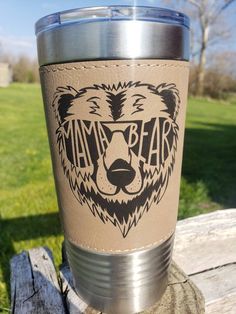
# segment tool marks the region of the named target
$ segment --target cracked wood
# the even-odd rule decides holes
[[[236,313],[236,209],[229,209],[227,210],[222,210],[194,217],[178,222],[177,226],[174,251],[174,259],[178,264],[188,275],[191,279],[201,290],[204,295],[206,303],[206,314],[216,314],[221,313],[228,314],[232,314]]]
[[[175,242],[174,257],[178,264],[189,276],[174,275],[174,270],[172,265],[170,281],[167,290],[160,303],[145,313],[153,314],[166,313],[204,313],[201,308],[203,301],[194,283],[200,288],[206,299],[206,313],[210,314],[226,313],[235,313],[236,301],[236,209],[219,211],[178,222]],[[11,280],[12,308],[12,313],[16,314],[20,313],[65,313],[68,309],[71,314],[83,313],[88,314],[98,314],[99,312],[90,308],[81,300],[78,297],[74,291],[70,272],[68,268],[62,268],[61,273],[61,287],[64,293],[60,295],[59,289],[53,264],[49,259],[51,270],[46,272],[48,258],[51,255],[46,250],[41,248],[29,253],[25,252],[13,258],[11,264],[12,275]],[[36,284],[38,268],[43,262],[44,266],[39,267],[42,276],[48,278],[45,282],[53,282],[54,290],[56,293],[56,298],[52,297],[53,294],[46,293],[42,295],[41,285]],[[51,302],[52,311],[44,308],[36,309],[34,302],[40,294],[44,302]],[[194,299],[195,312],[188,308]],[[179,306],[185,306],[186,311],[180,311]],[[60,305],[59,311],[55,304],[58,301]],[[168,293],[172,295],[173,300],[168,299]],[[187,295],[186,289],[190,291],[190,296]],[[66,302],[64,304],[61,296],[63,296]],[[40,262],[33,262],[39,258]],[[170,302],[172,302],[172,308],[170,308]],[[41,253],[34,252],[40,250]],[[200,303],[196,306],[196,301]],[[42,275],[45,271],[46,276]],[[48,291],[46,287],[43,288]]]
[[[48,249],[42,248],[38,248],[20,254],[13,257],[11,261],[11,308],[13,314],[55,314],[53,313],[61,314],[65,314],[64,305],[57,278],[51,254]]]

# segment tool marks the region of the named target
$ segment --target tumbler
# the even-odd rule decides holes
[[[66,253],[77,292],[86,303],[99,310],[108,313],[135,313],[150,307],[160,299],[166,289],[178,209],[187,91],[189,68],[189,19],[181,13],[162,8],[139,6],[109,6],[75,9],[57,13],[44,17],[36,23],[36,30],[41,82],[58,203],[65,240]]]

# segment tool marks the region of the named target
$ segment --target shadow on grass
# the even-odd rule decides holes
[[[1,229],[0,246],[1,249],[0,254],[0,266],[2,270],[3,274],[3,280],[7,283],[8,295],[10,296],[9,282],[10,274],[9,260],[16,254],[13,244],[13,241],[20,241],[36,239],[42,237],[56,236],[61,234],[61,229],[60,224],[59,217],[58,213],[51,213],[49,214],[36,215],[32,216],[15,218],[3,220],[0,219],[0,231]]]
[[[229,125],[198,123],[195,128],[186,128],[182,175],[188,182],[193,183],[199,181],[203,182],[207,189],[210,197],[213,201],[221,204],[224,208],[231,207],[236,207],[236,129],[236,125]]]

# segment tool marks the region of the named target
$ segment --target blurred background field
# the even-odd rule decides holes
[[[0,311],[9,307],[6,282],[9,282],[9,260],[15,253],[35,247],[45,245],[49,246],[53,250],[56,266],[61,263],[61,243],[63,239],[60,228],[49,151],[40,88],[39,84],[20,84],[15,83],[5,89],[1,89],[0,96],[0,180],[1,184],[0,201],[1,206],[0,225],[1,234],[0,243],[0,305]],[[235,160],[236,146],[235,136],[236,132],[236,98],[232,97],[227,101],[219,101],[204,99],[190,98],[188,106],[184,154],[179,213],[179,219],[211,211],[220,208],[235,206],[236,202],[235,196],[236,184],[235,180],[236,166]]]

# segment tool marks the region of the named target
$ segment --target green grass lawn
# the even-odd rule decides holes
[[[51,168],[40,88],[38,85],[13,84],[8,88],[0,90],[0,182],[1,186],[0,201],[0,312],[8,311],[9,305],[8,295],[9,286],[5,283],[9,282],[9,259],[16,253],[34,247],[46,245],[53,249],[56,265],[60,265],[61,255],[61,243],[63,238],[60,232],[60,226],[59,222]],[[225,207],[236,206],[236,197],[234,193],[236,189],[236,164],[235,160],[236,154],[236,100],[227,103],[223,103],[201,99],[190,99],[188,108],[187,123],[181,191],[179,217],[182,218]]]

